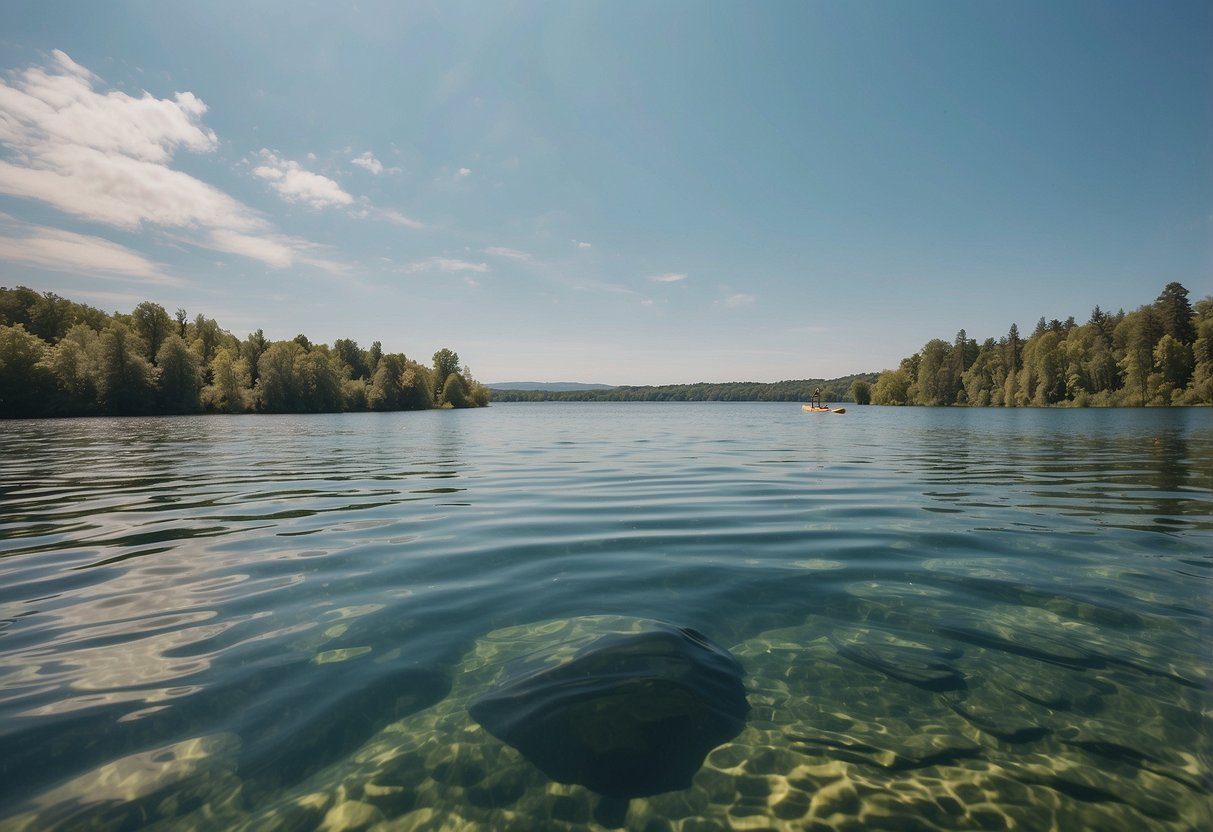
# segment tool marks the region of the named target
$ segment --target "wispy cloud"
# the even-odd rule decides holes
[[[410,228],[419,229],[423,229],[427,227],[425,223],[419,221],[411,218],[397,211],[389,209],[376,209],[373,214],[387,221]]]
[[[315,209],[348,205],[354,202],[354,198],[332,179],[305,169],[296,161],[284,159],[268,149],[262,149],[258,155],[262,163],[253,169],[253,174],[268,181],[273,189],[289,202],[304,203]]]
[[[457,172],[457,176],[460,178],[464,178],[470,176],[472,172],[471,168],[464,167],[460,167]]]
[[[214,229],[209,233],[210,247],[216,250],[260,260],[267,265],[278,268],[290,266],[296,254],[289,246],[268,237],[244,234],[226,229]]]
[[[592,247],[591,243],[574,239],[570,242],[575,246],[580,249],[588,249]]]
[[[8,217],[0,217],[0,260],[16,262],[54,271],[75,273],[91,277],[140,283],[179,286],[185,282],[164,272],[162,265],[152,262],[142,255],[116,243],[102,238],[49,227],[8,221]]]
[[[745,306],[753,303],[755,299],[753,295],[744,293],[737,293],[724,298],[719,304],[729,308],[735,308]]]
[[[484,273],[490,271],[487,263],[476,263],[458,259],[436,256],[406,264],[401,270],[408,272],[417,272],[432,271],[455,272],[467,271]]]
[[[369,150],[350,160],[351,163],[365,169],[374,175],[379,175],[385,172],[390,173],[399,173],[402,169],[398,167],[385,167]]]
[[[66,214],[123,230],[160,229],[173,232],[179,240],[197,246],[247,255],[276,268],[307,260],[307,245],[279,235],[262,215],[217,188],[170,166],[176,152],[210,153],[219,146],[216,134],[200,122],[208,107],[191,92],[176,92],[172,98],[159,99],[144,91],[138,98],[117,90],[99,91],[102,80],[57,49],[46,66],[34,66],[0,81],[0,143],[9,153],[0,163],[0,193],[45,203]],[[64,246],[78,253],[91,247],[105,263],[119,262],[121,252],[140,257],[120,246],[106,250],[78,235]],[[147,264],[131,261],[132,275],[150,277]],[[35,256],[39,243],[21,247],[22,257]],[[10,255],[18,253],[17,243],[8,242]],[[59,268],[70,268],[66,253]],[[49,240],[45,233],[30,240]],[[279,180],[286,180],[288,171],[282,171]]]
[[[495,256],[524,261],[532,259],[530,253],[506,247],[495,246],[484,249],[484,253]]]
[[[649,280],[653,282],[662,283],[670,283],[683,281],[688,277],[688,273],[674,273],[670,272],[650,277]]]

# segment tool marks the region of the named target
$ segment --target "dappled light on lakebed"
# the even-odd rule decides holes
[[[500,404],[483,410],[317,416],[239,416],[2,422],[0,438],[0,829],[596,829],[1008,829],[1197,830],[1213,821],[1213,666],[1213,414],[1206,410],[993,410],[854,407],[828,419],[787,404]]]

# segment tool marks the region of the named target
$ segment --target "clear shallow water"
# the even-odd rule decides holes
[[[634,828],[1199,829],[1210,823],[1213,649],[1213,411],[851,409],[846,416],[807,414],[790,404],[516,404],[475,411],[292,417],[217,417],[0,423],[0,828],[460,828],[586,828],[605,822]],[[468,703],[491,685],[502,662],[613,621],[655,619],[700,630],[741,660],[751,710],[742,733],[711,752],[689,788],[608,807],[584,787],[555,783],[467,716]]]

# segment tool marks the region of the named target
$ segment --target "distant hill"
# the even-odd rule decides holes
[[[572,382],[532,382],[522,381],[520,382],[506,382],[485,384],[490,390],[529,391],[538,391],[561,392],[591,390],[606,390],[613,389],[612,385]]]

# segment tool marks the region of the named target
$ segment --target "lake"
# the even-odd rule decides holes
[[[483,410],[317,416],[241,416],[0,422],[0,829],[583,829],[605,825],[639,830],[780,829],[1200,829],[1211,825],[1213,692],[1213,410],[1005,410],[850,407],[845,415],[803,413],[797,404],[566,404],[499,404]],[[511,662],[604,632],[649,631],[654,621],[697,631],[741,663],[748,714],[678,789],[643,796],[605,797],[576,782],[559,782],[468,714]],[[587,738],[601,749],[627,738]]]

